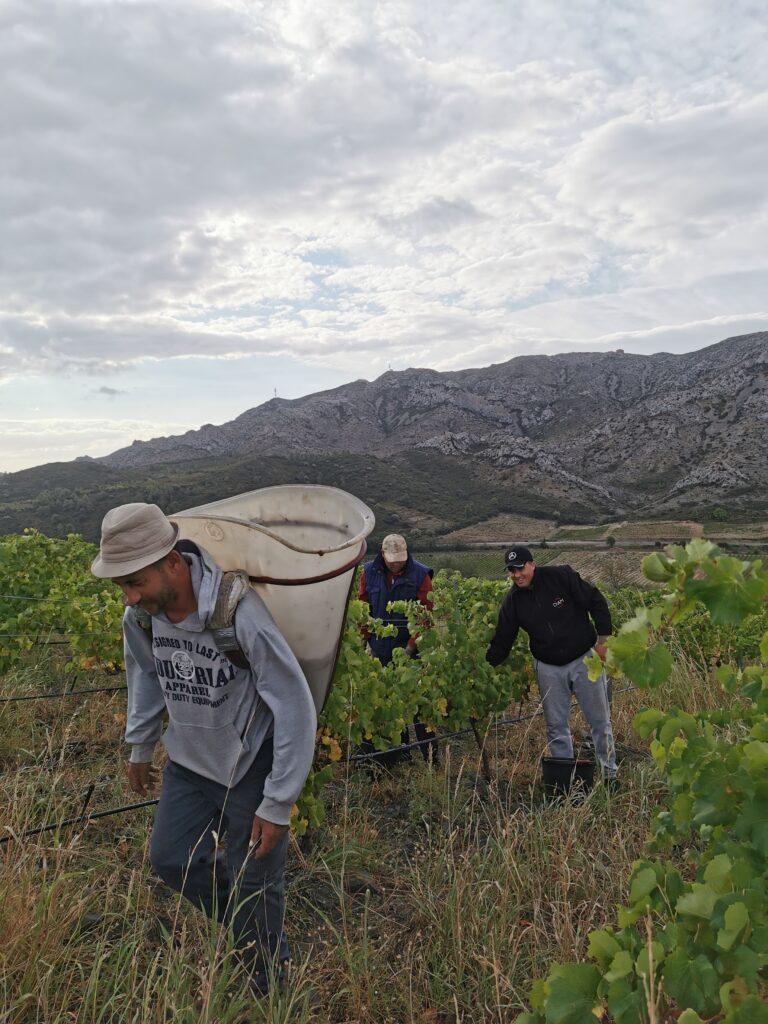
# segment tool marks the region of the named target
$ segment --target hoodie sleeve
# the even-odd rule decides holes
[[[501,606],[496,630],[485,655],[487,661],[494,667],[502,663],[509,654],[518,634],[519,626],[514,606],[513,590],[506,594]]]
[[[127,609],[123,619],[124,647],[128,693],[127,719],[125,741],[132,746],[130,760],[135,763],[151,761],[155,746],[161,735],[165,703],[156,670],[149,636],[139,624],[131,609]]]
[[[567,577],[572,593],[579,603],[589,614],[599,636],[608,636],[613,632],[610,611],[606,599],[598,588],[584,579],[573,569],[569,566],[563,566],[564,569],[568,569]]]
[[[251,591],[239,604],[235,621],[238,640],[250,663],[258,694],[272,713],[274,721],[273,740],[274,748],[272,768],[265,782],[263,799],[256,813],[261,817],[276,824],[289,824],[292,808],[301,792],[313,760],[317,720],[314,702],[306,679],[293,653],[258,596]]]

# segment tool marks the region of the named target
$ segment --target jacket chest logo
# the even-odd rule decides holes
[[[552,608],[558,608],[563,607],[565,603],[564,598],[560,597],[555,599],[552,603]]]

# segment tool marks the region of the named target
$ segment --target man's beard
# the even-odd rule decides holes
[[[144,611],[151,615],[156,615],[162,613],[177,600],[177,592],[172,586],[166,586],[158,594],[151,598],[145,598],[138,602],[138,606]]]

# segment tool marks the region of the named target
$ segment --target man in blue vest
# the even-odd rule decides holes
[[[406,617],[402,613],[387,610],[388,603],[398,601],[417,601],[432,610],[432,569],[414,559],[409,553],[405,539],[396,533],[384,537],[379,555],[365,564],[359,583],[359,599],[368,602],[372,617],[397,626],[397,635],[380,637],[371,634],[366,637],[371,652],[384,666],[390,664],[395,648],[403,648],[410,657],[418,657],[417,638],[409,634]],[[420,748],[425,759],[436,765],[438,758],[438,745],[433,732],[417,721],[415,727],[417,739],[425,742]],[[410,752],[395,749],[377,754],[375,760],[384,765],[391,765],[408,758]],[[404,746],[410,741],[407,727],[401,737]],[[363,744],[366,753],[375,749],[371,744]]]

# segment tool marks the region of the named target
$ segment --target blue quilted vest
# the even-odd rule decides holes
[[[388,624],[395,624],[398,628],[397,636],[378,637],[371,635],[368,640],[373,654],[385,665],[391,661],[394,648],[404,648],[409,640],[406,617],[400,613],[386,612],[386,607],[389,602],[404,600],[415,600],[426,575],[432,576],[434,570],[417,561],[409,554],[403,573],[395,577],[391,589],[387,585],[387,571],[380,552],[377,557],[364,565],[366,589],[372,616]]]

